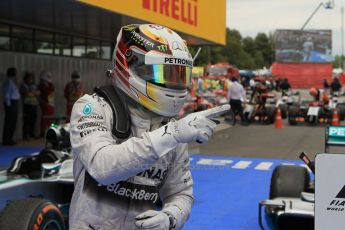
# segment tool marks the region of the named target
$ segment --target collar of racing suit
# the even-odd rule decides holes
[[[138,105],[139,106],[134,106],[129,104],[128,109],[129,107],[129,113],[131,118],[132,124],[132,132],[133,136],[139,137],[145,132],[151,131],[156,129],[160,127],[162,123],[162,122],[166,120],[164,117],[157,115],[146,109]]]
[[[125,95],[122,91],[117,88],[115,88],[122,102],[126,107],[130,117],[131,121],[131,126],[132,136],[139,137],[145,132],[153,131],[163,125],[161,124],[163,123],[167,123],[170,119],[171,118],[164,117],[155,113],[154,113],[142,106],[138,103]]]

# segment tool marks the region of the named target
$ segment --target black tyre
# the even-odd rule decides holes
[[[301,192],[307,191],[310,180],[308,171],[305,167],[290,165],[278,165],[274,170],[272,174],[270,188],[270,193],[269,195],[271,199],[278,197],[292,197],[297,198],[301,196]]]
[[[296,119],[298,115],[298,111],[299,111],[298,107],[292,106],[291,106],[288,111],[288,121],[289,125],[297,125],[297,123]]]
[[[45,230],[64,230],[66,229],[63,215],[57,206],[50,202],[43,199],[37,198],[30,198],[26,199],[13,201],[6,206],[0,214],[0,225],[1,229],[12,230],[30,230],[34,229]]]
[[[276,108],[272,106],[267,107],[265,108],[266,112],[267,120],[266,118],[266,123],[269,124],[273,124],[275,120],[276,112]]]
[[[282,119],[286,119],[287,117],[287,112],[288,108],[286,104],[280,104],[279,107],[281,111],[281,115]]]

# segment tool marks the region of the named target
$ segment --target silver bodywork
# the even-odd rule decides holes
[[[14,175],[8,174],[6,169],[0,172],[0,209],[2,209],[12,200],[24,199],[30,197],[41,197],[52,201],[60,206],[68,204],[73,191],[73,175],[72,173],[73,159],[68,159],[60,163],[46,164],[42,164],[42,177],[38,179],[31,179],[25,175]]]
[[[278,219],[286,216],[300,218],[314,218],[314,193],[308,193],[302,192],[301,198],[297,198],[281,197],[273,199],[264,200],[259,203],[259,224],[262,230],[264,226],[262,222],[263,217],[262,215],[263,209],[267,218],[273,223],[268,223],[276,228],[275,223]]]

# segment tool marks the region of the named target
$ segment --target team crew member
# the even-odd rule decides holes
[[[34,138],[35,136],[35,131],[37,116],[38,102],[38,98],[39,92],[35,83],[34,82],[34,77],[33,73],[29,72],[26,72],[24,76],[24,81],[20,88],[20,91],[22,95],[23,103],[23,138],[24,140],[28,140],[30,138]]]
[[[236,77],[232,77],[231,82],[232,80],[232,84],[231,86],[228,90],[228,96],[230,105],[235,115],[239,115],[241,119],[242,124],[246,124],[247,122],[244,117],[243,113],[242,102],[245,101],[246,97],[246,94],[244,89],[242,85],[239,83],[237,78]]]
[[[325,92],[326,91],[319,90],[321,89],[315,88],[314,87],[309,90],[309,93],[313,98],[315,102],[320,102],[320,101],[326,104],[327,103],[329,102],[329,98]]]
[[[3,91],[4,95],[3,96],[4,99],[5,115],[3,131],[3,145],[15,145],[16,143],[13,139],[14,134],[15,132],[17,121],[18,108],[18,104],[20,97],[19,91],[17,86],[16,84],[16,80],[17,72],[15,68],[12,67],[7,69],[7,79],[4,83],[3,87]]]
[[[75,71],[71,74],[71,78],[72,80],[68,83],[67,83],[64,89],[64,96],[66,100],[66,111],[67,117],[70,117],[73,105],[84,93],[83,85],[82,84],[80,80],[81,80],[81,78],[79,72]]]
[[[330,86],[331,90],[331,92],[329,93],[333,94],[335,92],[340,92],[341,90],[341,85],[338,78],[336,76],[332,81]]]
[[[186,143],[194,141],[202,143],[208,141],[217,125],[202,112],[191,114],[178,121],[170,119],[177,115],[187,97],[187,88],[190,83],[192,58],[183,40],[173,30],[157,25],[130,25],[122,28],[118,36],[113,58],[113,68],[109,75],[113,79],[114,85],[99,88],[94,95],[84,95],[74,104],[71,117],[71,139],[74,155],[74,172],[75,186],[70,209],[70,229],[181,229],[189,215],[193,201],[192,188],[193,184],[189,166],[188,147]],[[177,59],[186,60],[178,63]],[[162,44],[165,48],[162,52]]]
[[[52,82],[52,75],[51,73],[46,71],[42,71],[40,75],[40,82],[38,86],[39,94],[39,99],[41,110],[41,127],[40,136],[43,137],[47,128],[50,126],[51,120],[51,116],[53,116],[55,111],[55,104],[54,100],[55,88]]]
[[[287,95],[287,93],[290,89],[291,91],[291,84],[290,86],[289,82],[287,78],[286,78],[282,79],[282,80],[279,85],[279,89],[280,88],[282,92],[282,96]]]

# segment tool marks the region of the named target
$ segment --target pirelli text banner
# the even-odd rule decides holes
[[[126,1],[118,0],[79,0],[79,1],[125,15],[126,15],[153,23],[161,24],[176,30],[179,31],[220,44],[225,44],[226,20],[226,0],[155,0],[130,0]]]

